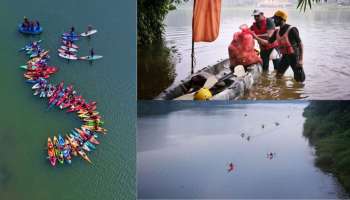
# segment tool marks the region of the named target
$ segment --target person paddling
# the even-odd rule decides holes
[[[92,31],[93,28],[92,25],[88,25],[87,30],[86,34],[87,33],[89,32]]]
[[[229,167],[228,172],[232,172],[234,169],[234,164],[231,162],[229,165]]]
[[[27,17],[24,17],[24,22],[22,23],[22,27],[26,29],[30,27],[29,26],[30,23]]]
[[[92,47],[90,50],[90,57],[93,58],[95,53],[94,54],[94,49]]]

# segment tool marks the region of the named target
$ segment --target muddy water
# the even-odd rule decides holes
[[[270,72],[264,76],[255,89],[255,90],[247,94],[243,99],[350,99],[350,84],[348,80],[350,76],[350,69],[348,66],[350,55],[350,7],[345,6],[341,7],[334,5],[315,6],[312,11],[301,13],[293,7],[288,8],[289,18],[288,22],[294,26],[298,27],[305,51],[304,58],[304,67],[306,75],[306,81],[302,84],[298,84],[293,81],[293,74],[291,68],[286,72],[285,78],[280,81],[275,80],[272,64],[270,66]],[[216,41],[209,43],[196,43],[195,47],[196,61],[196,66],[195,71],[207,66],[216,64],[220,60],[228,58],[227,48],[232,39],[232,34],[238,30],[239,25],[246,23],[251,24],[253,20],[250,15],[253,7],[249,7],[231,8],[223,7],[221,18],[221,23],[220,34]],[[190,74],[191,34],[191,24],[192,10],[188,8],[184,8],[173,11],[169,14],[166,20],[167,27],[165,36],[167,46],[173,51],[176,76],[173,84],[175,84]],[[267,16],[272,16],[275,9],[263,9]],[[150,76],[149,79],[157,79]],[[147,85],[146,81],[143,85]]]

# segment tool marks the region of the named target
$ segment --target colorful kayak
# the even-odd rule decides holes
[[[76,44],[71,43],[71,48],[79,49],[79,45],[78,47]],[[62,42],[66,47],[68,43],[66,40],[62,40]]]
[[[72,36],[62,36],[62,39],[65,40],[74,41],[78,41],[79,39],[80,38],[76,36],[70,37]]]
[[[82,158],[90,163],[92,163],[90,159],[89,159],[87,155],[83,150],[79,150],[78,153]]]
[[[66,46],[61,46],[61,49],[71,52],[77,52],[78,50],[74,48],[70,48]]]
[[[95,55],[93,56],[85,56],[78,58],[81,60],[86,60],[91,61],[101,59],[104,57],[100,55]]]
[[[98,32],[96,29],[92,29],[94,30],[87,31],[80,34],[80,36],[85,37],[90,36]]]

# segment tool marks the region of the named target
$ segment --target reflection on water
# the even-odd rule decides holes
[[[151,46],[138,48],[138,69],[137,73],[138,87],[138,99],[151,99],[169,86],[174,80],[175,75],[174,66],[170,52],[170,49],[166,47],[162,41],[159,41]]]
[[[272,71],[268,73],[263,73],[261,77],[258,81],[255,87],[254,87],[245,94],[242,99],[256,100],[259,99],[280,100],[281,99],[303,99],[307,98],[303,91],[305,83],[296,82],[291,76],[284,76],[280,79],[276,79],[276,71]]]
[[[139,113],[138,124],[138,145],[137,149],[138,191],[139,198],[296,198],[336,198],[344,195],[342,189],[331,175],[324,173],[314,166],[314,153],[307,141],[302,135],[304,119],[301,114],[308,103],[244,103],[230,104],[218,102],[186,105],[186,101],[180,103],[168,102],[171,108],[168,112],[164,112],[164,106],[160,107],[163,111],[154,116],[154,110],[159,109],[155,103],[141,102],[141,106],[149,107],[149,109],[144,109]],[[235,165],[235,170],[229,174],[227,170],[230,161]],[[269,152],[275,153],[272,159],[266,157]],[[185,109],[180,109],[183,104]]]
[[[304,67],[306,75],[305,85],[291,84],[293,73],[291,69],[286,72],[284,81],[274,81],[269,76],[260,81],[256,90],[246,95],[245,99],[326,99],[350,99],[350,89],[349,85],[350,69],[347,64],[350,57],[349,45],[350,43],[350,7],[338,7],[333,5],[327,6],[315,6],[312,10],[305,13],[300,12],[293,7],[288,9],[289,17],[288,23],[298,28],[304,45]],[[237,31],[240,24],[251,24],[253,20],[250,15],[253,8],[230,8],[225,7],[222,9],[220,33],[217,40],[211,43],[196,43],[195,47],[196,61],[195,71],[207,66],[216,64],[219,60],[228,59],[227,48],[232,39],[233,33]],[[172,12],[167,16],[166,22],[167,26],[165,35],[167,46],[178,51],[174,54],[176,77],[174,82],[170,79],[168,83],[176,84],[190,74],[191,60],[190,61],[191,47],[191,25],[192,9],[180,9]],[[271,8],[263,9],[266,16],[272,16],[275,9]],[[267,92],[265,90],[272,90],[264,87],[270,87],[273,85],[273,91]],[[139,68],[142,64],[139,59]],[[157,73],[155,68],[152,73]]]

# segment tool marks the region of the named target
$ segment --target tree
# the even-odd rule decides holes
[[[312,8],[312,3],[316,2],[317,3],[318,3],[322,0],[298,0],[298,4],[297,8],[301,9],[299,10],[304,10],[305,13],[307,6],[308,4],[310,9]]]
[[[156,40],[162,39],[162,35],[164,31],[164,20],[169,11],[176,9],[176,5],[189,0],[138,0],[138,45],[145,45],[152,44]]]

